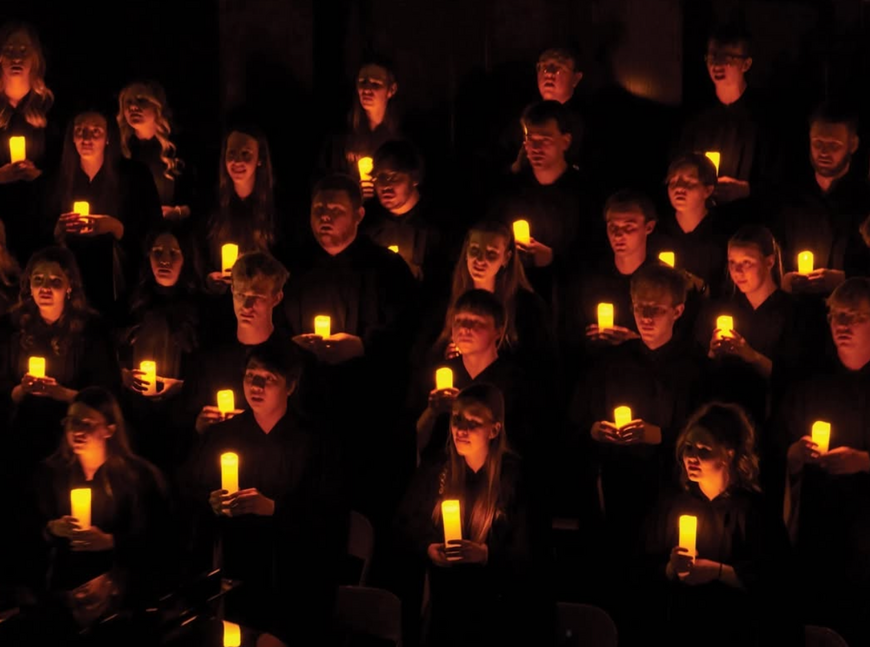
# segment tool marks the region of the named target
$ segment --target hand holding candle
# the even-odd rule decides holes
[[[238,245],[233,243],[227,243],[221,246],[221,260],[222,273],[227,276],[231,275],[232,269],[238,259],[239,251]]]
[[[447,367],[443,367],[436,370],[435,377],[437,390],[452,389],[453,387],[453,370]]]
[[[75,518],[78,522],[80,529],[84,530],[91,527],[91,488],[77,488],[71,490],[70,494],[71,504],[71,516]]]
[[[221,390],[217,392],[217,404],[219,412],[224,416],[235,411],[234,391],[227,389],[229,390]]]
[[[614,411],[614,419],[615,425],[619,430],[629,424],[632,420],[632,411],[630,407],[626,406],[617,406]]]
[[[696,539],[697,537],[697,517],[693,515],[681,515],[679,518],[679,547],[684,548],[693,559],[697,557]]]
[[[716,323],[716,329],[719,331],[718,334],[720,338],[726,338],[733,335],[734,325],[732,316],[722,315],[717,318]]]
[[[78,201],[74,202],[72,211],[82,217],[90,216],[90,206],[88,202],[84,201]]]
[[[239,491],[239,476],[238,472],[239,466],[239,459],[238,454],[232,452],[222,453],[220,458],[221,468],[221,489],[226,490],[228,494],[233,494]]]
[[[520,219],[513,222],[513,231],[516,243],[523,245],[529,245],[531,241],[530,228],[528,221]]]
[[[614,306],[610,303],[598,303],[597,314],[599,332],[604,330],[613,328],[614,324]]]
[[[18,162],[26,161],[26,140],[24,136],[14,136],[9,138],[10,158],[10,162],[14,164]]]
[[[823,455],[829,452],[831,431],[831,425],[829,422],[821,421],[817,421],[812,424],[811,434],[812,440],[818,447],[818,452]]]
[[[157,395],[157,373],[156,362],[152,361],[142,361],[140,364],[140,369],[143,373],[142,380],[147,383],[143,392],[143,395]]]
[[[42,379],[46,377],[46,363],[45,358],[35,356],[29,358],[28,365],[28,375],[37,379]]]
[[[462,524],[460,510],[460,504],[458,500],[452,499],[442,501],[442,516],[444,531],[445,552],[449,550],[451,541],[458,541],[462,539]],[[451,556],[448,551],[447,559],[452,561],[460,558],[457,556]]]
[[[814,268],[814,254],[810,251],[803,251],[798,254],[798,274],[807,275],[813,272]]]
[[[331,318],[325,315],[315,316],[314,325],[314,334],[326,339],[331,336]]]

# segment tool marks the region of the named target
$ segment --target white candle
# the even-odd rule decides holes
[[[358,160],[358,168],[361,182],[370,182],[372,179],[371,175],[373,168],[373,159],[370,157],[363,157]]]
[[[696,541],[697,531],[697,517],[692,515],[681,515],[679,518],[679,547],[686,549],[693,558],[697,557]]]
[[[530,226],[527,220],[521,219],[513,222],[513,231],[516,242],[520,244],[527,245],[530,243]]]
[[[726,315],[722,315],[717,318],[716,323],[716,327],[718,330],[721,338],[732,336],[734,328],[733,317]]]
[[[73,213],[76,213],[81,216],[88,216],[90,209],[89,203],[86,201],[75,201],[73,207]]]
[[[462,524],[460,510],[460,504],[458,500],[444,500],[442,503],[442,516],[444,531],[445,549],[449,547],[449,541],[462,540]],[[448,559],[459,559],[459,557],[448,557]]]
[[[10,160],[12,164],[26,160],[26,140],[24,136],[15,136],[9,138]]]
[[[217,405],[220,413],[225,415],[234,411],[235,410],[234,393],[232,390],[221,390],[217,392]]]
[[[238,472],[239,466],[239,458],[237,454],[232,452],[222,453],[220,458],[221,466],[221,480],[222,482],[221,489],[226,490],[228,494],[233,494],[239,490],[239,476]]]
[[[672,251],[664,251],[660,252],[658,256],[659,260],[673,268],[675,265],[675,253]]]
[[[447,367],[443,367],[436,370],[435,378],[436,380],[436,389],[440,390],[453,388],[453,370]]]
[[[157,385],[156,374],[157,376],[156,362],[152,361],[142,361],[140,364],[140,369],[144,374],[141,378],[148,383],[145,389],[144,393],[148,395],[155,395],[157,392]]]
[[[35,356],[29,358],[28,365],[28,374],[35,378],[45,378],[46,374],[46,363],[45,358]]]
[[[614,416],[615,426],[618,428],[622,428],[631,422],[632,418],[632,411],[630,407],[626,406],[617,406],[614,411]]]
[[[397,254],[399,253],[399,246],[397,245],[391,245],[387,248],[391,251]]]
[[[799,253],[798,258],[798,272],[801,274],[810,274],[814,268],[814,254],[810,251],[804,251]]]
[[[225,275],[230,275],[233,267],[238,259],[239,251],[238,245],[233,243],[227,243],[221,246],[222,272]]]
[[[600,303],[597,308],[598,326],[599,330],[603,330],[613,328],[614,324],[614,306],[610,303]]]
[[[314,330],[315,334],[320,336],[325,339],[331,336],[331,318],[325,315],[315,316],[314,325]]]
[[[241,643],[241,630],[238,624],[224,620],[223,623],[223,647],[240,647]]]
[[[90,488],[77,488],[71,490],[70,494],[71,502],[71,514],[78,522],[81,529],[86,529],[91,527],[91,510],[92,494]]]
[[[710,151],[705,152],[705,156],[713,162],[716,172],[718,177],[721,157],[720,152]]]
[[[811,433],[812,441],[818,445],[818,451],[823,455],[829,451],[831,431],[831,425],[829,422],[821,421],[817,421],[813,423]]]

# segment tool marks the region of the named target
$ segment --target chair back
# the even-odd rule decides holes
[[[402,615],[400,599],[392,593],[382,589],[358,586],[340,586],[337,593],[336,608],[337,624],[340,629],[348,634],[376,638],[401,647],[402,641]]]
[[[347,551],[348,555],[359,560],[362,564],[359,579],[356,583],[360,586],[366,586],[374,548],[374,532],[372,524],[365,516],[353,510],[350,514]]]

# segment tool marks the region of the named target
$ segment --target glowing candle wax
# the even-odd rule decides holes
[[[399,252],[399,246],[397,245],[391,245],[387,248],[391,251],[398,254]]]
[[[371,175],[373,168],[373,159],[370,157],[363,157],[358,160],[358,167],[360,180],[369,182],[373,179]]]
[[[658,254],[659,260],[671,267],[675,267],[675,253],[671,251],[664,251]]]
[[[145,394],[153,395],[157,393],[157,389],[156,372],[157,374],[156,362],[152,361],[142,361],[140,364],[140,370],[145,373],[141,378],[148,383],[145,390]]]
[[[71,514],[78,522],[81,529],[86,529],[91,527],[91,488],[77,488],[70,491],[71,509]]]
[[[35,378],[45,378],[46,364],[45,358],[41,357],[30,357],[28,363],[28,374]]]
[[[513,226],[513,231],[516,242],[520,244],[528,245],[530,242],[530,226],[527,220],[521,220],[514,221]]]
[[[716,327],[719,331],[720,336],[724,338],[732,335],[734,328],[733,317],[726,315],[722,315],[717,318],[716,323]]]
[[[442,515],[444,531],[445,548],[449,546],[450,541],[462,539],[462,526],[460,510],[460,504],[458,500],[444,500],[442,503]],[[460,559],[457,557],[448,557],[448,559]]]
[[[812,272],[814,268],[814,256],[812,252],[808,251],[803,251],[798,254],[798,272],[801,274],[808,274]]]
[[[239,251],[238,245],[233,243],[226,243],[221,248],[222,270],[223,274],[227,275],[231,274],[232,268],[238,259]]]
[[[315,334],[320,336],[325,339],[331,336],[331,320],[329,316],[322,315],[320,316],[316,316],[314,322],[314,328]]]
[[[686,549],[693,558],[697,557],[696,539],[697,533],[697,517],[692,515],[681,515],[679,518],[679,547]]]
[[[81,216],[88,216],[90,209],[89,203],[85,201],[76,201],[73,205],[73,213],[77,213]]]
[[[445,367],[436,370],[435,378],[436,380],[436,389],[439,390],[453,388],[453,373],[452,369]]]
[[[14,163],[26,160],[26,139],[22,136],[15,136],[9,138],[10,158],[11,163]]]
[[[239,463],[239,458],[237,454],[232,452],[222,453],[220,458],[221,466],[221,489],[226,490],[229,494],[233,494],[239,490],[239,477],[238,473]]]
[[[241,632],[240,627],[238,624],[224,620],[223,623],[223,647],[240,647],[241,643]]]
[[[705,156],[712,161],[716,170],[716,173],[718,177],[721,158],[720,152],[710,151],[705,152]]]
[[[231,390],[221,390],[217,392],[217,405],[221,414],[225,414],[233,412],[235,409],[234,392]]]
[[[603,329],[613,328],[614,324],[614,308],[613,304],[607,303],[599,303],[597,310],[598,324],[599,330],[605,330]]]
[[[615,408],[614,413],[615,426],[620,429],[632,421],[632,412],[629,406],[620,406]]]
[[[829,422],[821,421],[817,421],[813,423],[811,433],[812,441],[818,445],[818,451],[822,454],[826,454],[829,450],[831,430],[831,425]]]

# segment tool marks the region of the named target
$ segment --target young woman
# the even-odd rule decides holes
[[[160,199],[163,218],[182,219],[191,215],[189,190],[183,182],[185,167],[184,161],[178,157],[176,144],[172,139],[171,114],[164,89],[156,81],[130,83],[119,94],[119,111],[116,118],[120,131],[121,151],[124,157],[141,162],[150,169]]]
[[[118,301],[138,275],[139,245],[145,232],[162,219],[158,196],[150,173],[140,164],[122,158],[115,124],[97,111],[86,111],[75,115],[67,132],[54,197],[49,212],[61,214],[54,225],[55,240],[71,249],[77,258],[89,300],[103,313],[113,312]],[[88,202],[89,214],[77,213],[75,204]]]
[[[420,467],[399,510],[397,528],[400,544],[427,565],[431,591],[430,645],[498,644],[503,641],[521,644],[543,644],[552,634],[546,625],[545,590],[540,587],[543,564],[536,561],[540,528],[530,510],[519,458],[509,449],[504,426],[504,398],[498,389],[488,384],[477,384],[462,390],[454,400],[446,455]],[[442,501],[459,500],[462,539],[445,545]]]

